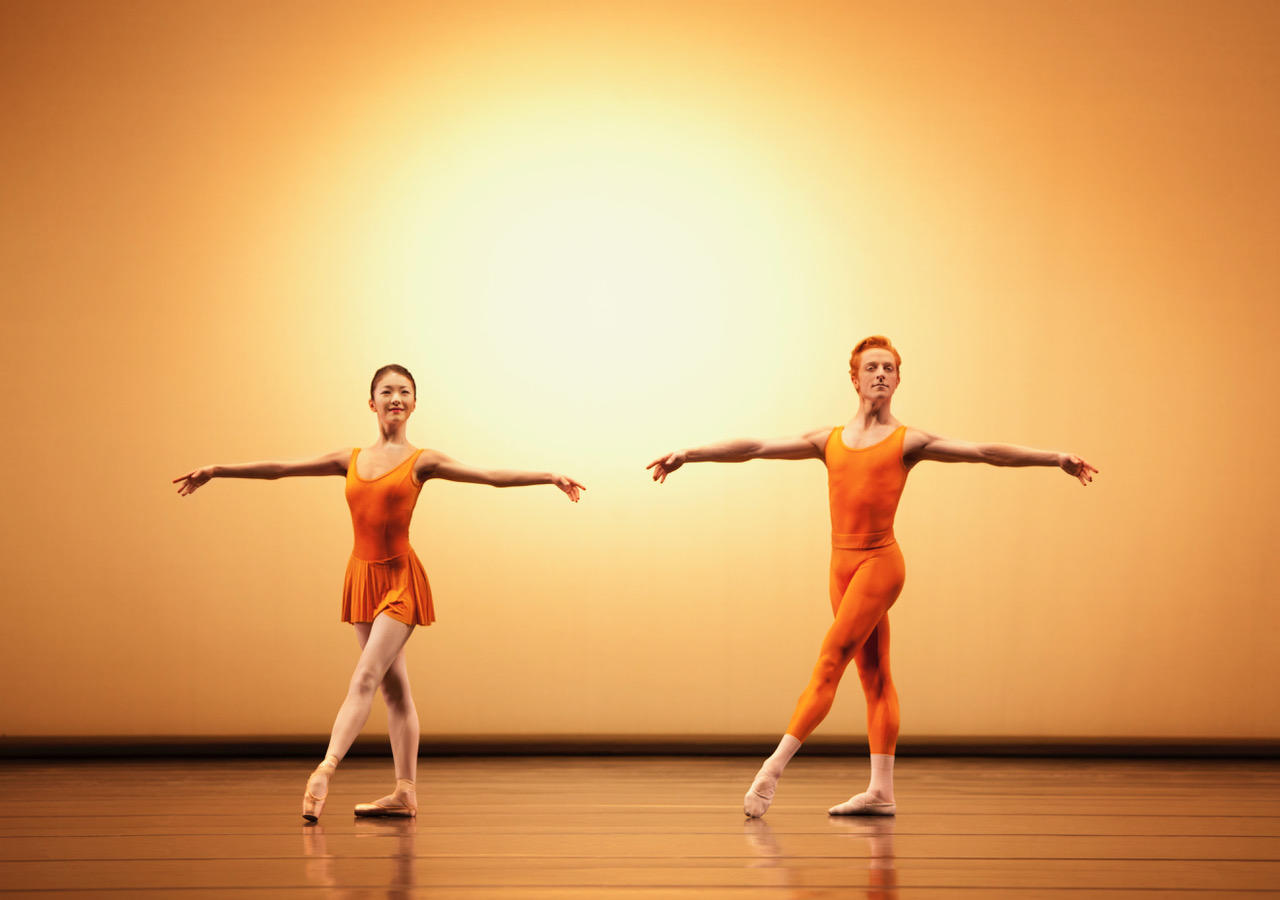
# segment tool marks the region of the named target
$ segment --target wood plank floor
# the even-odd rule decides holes
[[[0,765],[0,895],[54,897],[126,896],[235,897],[683,898],[702,897],[1110,897],[1280,895],[1280,763],[1265,761],[1143,761],[901,758],[896,773],[899,815],[892,819],[832,819],[824,810],[865,786],[866,761],[797,757],[781,783],[774,806],[763,820],[744,820],[740,801],[759,760],[740,758],[424,758],[419,775],[420,817],[409,821],[356,820],[351,805],[390,789],[390,761],[355,759],[343,764],[320,824],[307,827],[297,812],[309,761],[252,760],[5,762]]]

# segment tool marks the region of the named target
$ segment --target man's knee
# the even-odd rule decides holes
[[[888,667],[882,664],[878,658],[870,657],[860,654],[856,660],[859,677],[864,692],[869,699],[874,699],[882,697],[892,689],[892,683]]]
[[[852,658],[852,652],[844,648],[831,648],[822,652],[815,668],[814,677],[819,684],[826,685],[833,685],[838,683]]]

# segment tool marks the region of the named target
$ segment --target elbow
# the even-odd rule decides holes
[[[997,445],[982,445],[979,449],[980,460],[987,464],[995,466],[1005,467],[1013,464],[1013,460],[1007,454],[1003,453]]]

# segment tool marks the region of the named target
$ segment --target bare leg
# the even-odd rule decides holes
[[[402,650],[414,627],[381,614],[371,626],[363,642],[363,649],[350,682],[348,693],[336,717],[325,759],[309,778],[303,804],[303,816],[314,822],[323,808],[329,782],[337,767],[367,720],[375,691]]]
[[[411,694],[404,649],[402,648],[381,682],[381,688],[388,711],[388,728],[395,767],[396,781],[392,793],[371,802],[357,804],[354,811],[356,816],[392,816],[411,817],[416,815],[417,807],[415,779],[419,741],[419,721]]]
[[[381,688],[388,713],[388,729],[397,780],[415,782],[420,735],[420,724],[411,692],[404,650],[403,646],[382,680]],[[356,623],[354,627],[361,647],[365,647],[369,637],[371,623]]]
[[[419,719],[411,693],[405,657],[403,650],[397,656],[382,683],[382,690],[388,711],[388,728],[394,761],[396,779],[413,783],[416,779],[416,773],[420,734]]]
[[[366,722],[371,709],[374,694],[403,648],[413,630],[413,626],[402,623],[386,615],[380,615],[372,624],[349,685],[348,693],[335,719],[325,759],[342,759]]]

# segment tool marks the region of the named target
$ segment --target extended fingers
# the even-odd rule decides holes
[[[578,502],[580,496],[580,492],[586,489],[584,485],[568,476],[558,475],[556,478],[556,485],[574,502]]]
[[[1099,471],[1097,467],[1093,466],[1079,457],[1073,457],[1074,461],[1078,464],[1078,470],[1077,474],[1083,484],[1088,485],[1093,479],[1093,475]]]
[[[663,467],[670,467],[672,458],[676,455],[673,451],[657,458],[646,466],[646,468]]]

